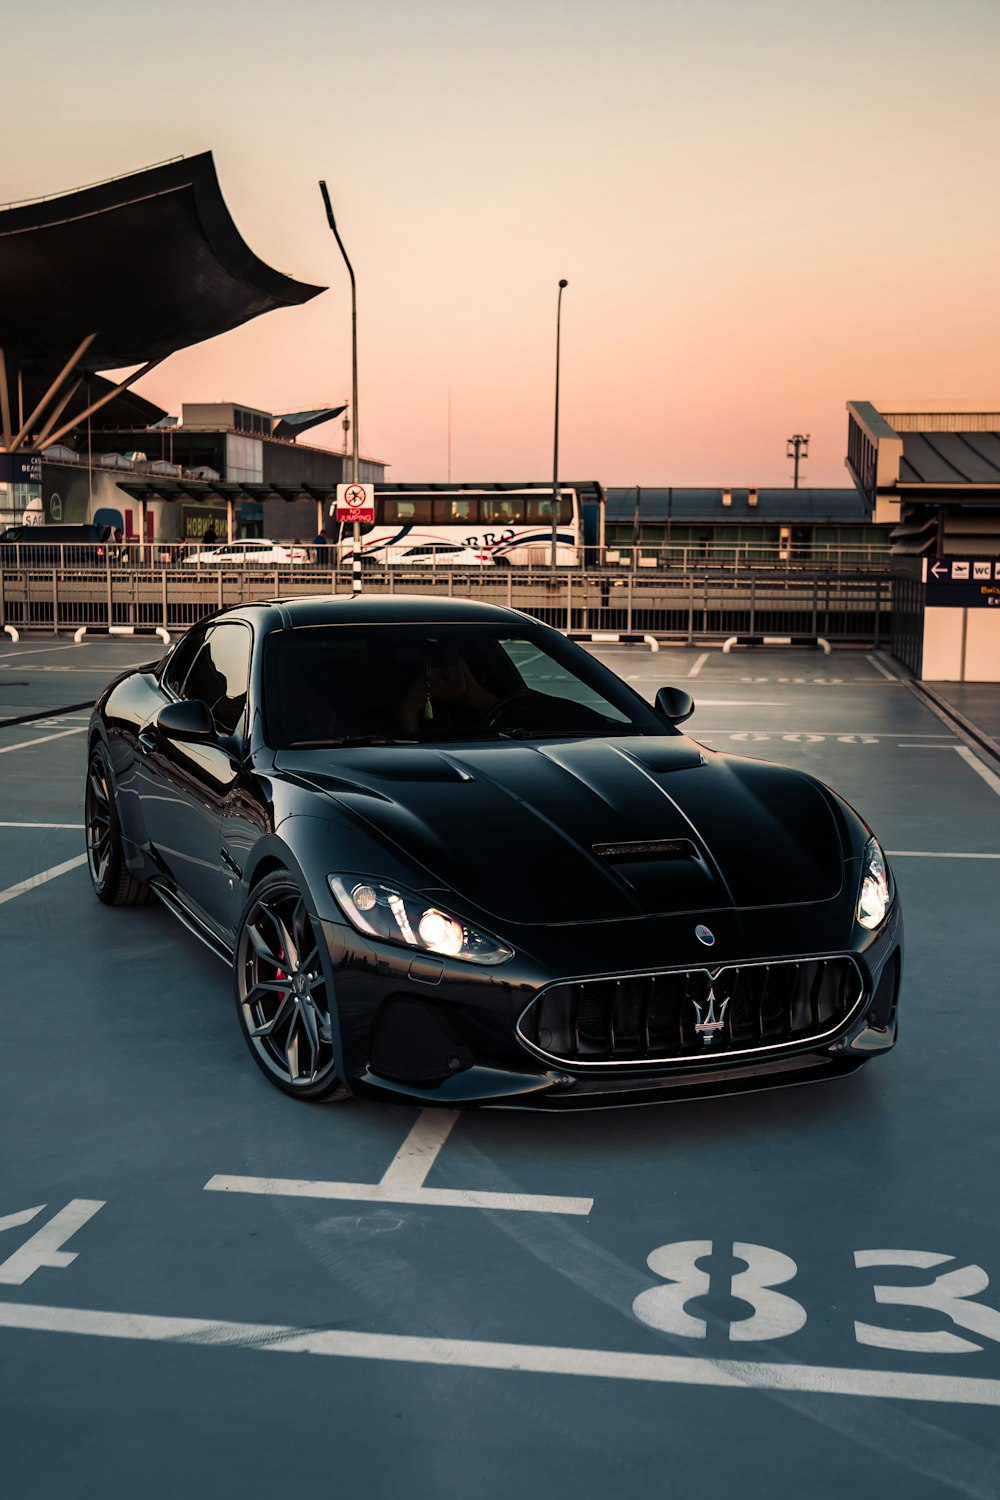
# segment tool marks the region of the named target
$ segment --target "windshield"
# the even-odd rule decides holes
[[[276,749],[356,743],[434,743],[481,738],[518,739],[571,735],[662,734],[672,732],[632,690],[578,647],[541,629],[511,627],[500,625],[381,625],[301,627],[269,634],[264,645],[263,701],[267,741]]]

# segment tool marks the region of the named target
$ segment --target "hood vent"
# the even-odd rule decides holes
[[[614,860],[631,859],[698,858],[696,846],[689,839],[662,839],[658,840],[612,842],[592,845],[593,853],[600,858]]]

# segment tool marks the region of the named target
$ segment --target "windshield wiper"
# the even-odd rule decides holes
[[[294,741],[289,744],[288,749],[309,748],[342,748],[351,747],[414,745],[420,742],[413,739],[400,739],[377,735],[358,735],[324,739]]]

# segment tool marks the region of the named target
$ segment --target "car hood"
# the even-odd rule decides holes
[[[715,754],[682,735],[523,743],[353,748],[278,752],[275,767],[333,800],[428,873],[423,887],[446,886],[498,920],[521,923],[578,922],[685,911],[787,905],[836,899],[844,879],[844,851],[831,806],[821,786],[806,776],[768,763]]]

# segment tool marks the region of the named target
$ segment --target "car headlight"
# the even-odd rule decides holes
[[[866,846],[862,862],[862,879],[856,914],[859,924],[870,931],[881,925],[892,902],[892,886],[884,855],[877,841],[873,837]]]
[[[333,894],[352,924],[362,932],[423,951],[489,965],[502,963],[513,956],[513,950],[422,897],[402,887],[385,883],[370,877],[330,875],[328,881]]]

